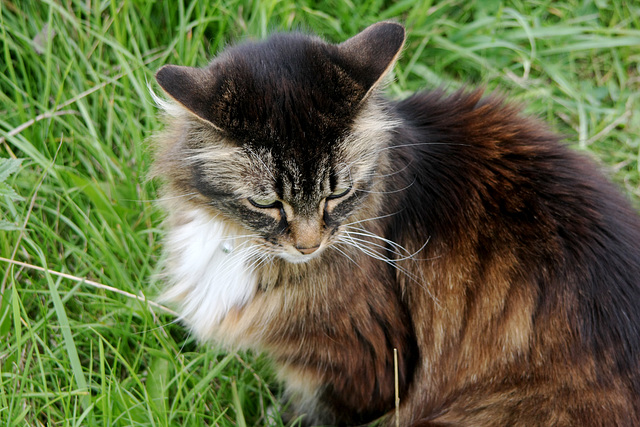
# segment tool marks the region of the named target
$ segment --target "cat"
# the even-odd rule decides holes
[[[404,26],[381,21],[338,45],[301,33],[283,33],[229,47],[204,68],[165,65],[155,77],[169,99],[155,98],[164,110],[165,128],[157,134],[153,175],[163,178],[162,203],[167,213],[166,260],[167,288],[162,298],[178,308],[182,320],[201,341],[266,352],[273,360],[292,416],[302,416],[303,425],[361,425],[378,420],[382,425],[425,426],[640,425],[640,221],[628,202],[588,159],[564,146],[556,135],[500,97],[473,90],[420,92],[402,101],[386,100],[381,93],[405,42]]]

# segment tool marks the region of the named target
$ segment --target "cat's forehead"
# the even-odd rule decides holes
[[[251,161],[263,188],[289,200],[302,199],[312,197],[317,193],[323,191],[331,186],[331,182],[339,178],[329,154],[321,154],[313,158],[303,158],[299,156],[287,155],[279,150],[275,153],[271,150],[264,150],[259,154],[250,151]]]
[[[348,187],[360,182],[367,182],[378,167],[377,161],[379,153],[383,150],[390,133],[398,126],[399,122],[385,112],[384,107],[376,103],[366,102],[340,138],[331,143],[321,144],[309,144],[302,139],[292,147],[262,145],[256,148],[246,143],[243,149],[252,165],[253,176],[258,179],[262,188],[274,190],[278,195],[292,198],[312,196],[316,193],[339,187]]]
[[[233,137],[257,144],[294,144],[303,148],[312,148],[313,144],[325,143],[338,139],[351,122],[357,108],[357,98],[354,94],[363,89],[356,87],[357,83],[346,74],[335,61],[335,46],[329,45],[317,39],[297,34],[275,35],[264,42],[246,43],[230,49],[211,63],[209,67],[210,73],[219,81],[217,91],[224,94],[223,102],[212,106],[218,124]]]

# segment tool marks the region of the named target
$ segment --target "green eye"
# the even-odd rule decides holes
[[[328,199],[334,199],[346,196],[351,190],[351,187],[337,187],[335,191],[328,196]]]
[[[265,199],[259,198],[254,199],[252,198],[248,198],[248,201],[254,206],[258,208],[266,209],[267,208],[273,208],[277,206],[278,204],[278,200],[274,198]]]

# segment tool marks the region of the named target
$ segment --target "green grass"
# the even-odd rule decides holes
[[[485,85],[527,105],[527,111],[544,119],[578,149],[593,153],[634,202],[639,199],[640,112],[640,3],[618,0],[516,1],[508,4],[490,0],[400,1],[184,1],[3,0],[0,4],[0,157],[24,159],[19,166],[0,174],[0,257],[0,420],[3,425],[153,425],[264,425],[265,411],[279,395],[267,362],[258,355],[231,353],[198,345],[170,314],[149,307],[141,296],[155,296],[162,283],[157,278],[162,233],[160,226],[162,215],[154,206],[155,184],[145,179],[150,161],[147,137],[160,126],[146,86],[162,64],[203,65],[228,43],[285,29],[309,29],[333,41],[341,41],[379,19],[395,19],[408,25],[408,40],[388,94],[398,98],[418,89]],[[126,291],[129,295],[94,286],[98,284]]]

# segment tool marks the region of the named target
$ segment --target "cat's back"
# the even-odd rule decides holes
[[[495,97],[483,97],[481,92],[459,92],[447,96],[441,92],[423,92],[395,105],[395,111],[405,124],[391,150],[393,169],[406,168],[405,183],[416,182],[398,196],[406,208],[398,223],[412,223],[412,231],[403,232],[399,225],[393,237],[404,243],[415,230],[431,238],[427,260],[416,274],[432,277],[431,290],[438,302],[449,317],[462,319],[442,327],[459,331],[440,344],[439,352],[451,351],[454,361],[439,369],[465,371],[459,367],[469,363],[478,377],[512,371],[502,385],[491,384],[482,396],[494,400],[499,396],[517,401],[519,409],[500,403],[505,418],[493,417],[501,422],[528,422],[527,414],[544,418],[539,402],[556,399],[556,411],[590,426],[596,417],[602,425],[631,425],[640,422],[640,259],[640,220],[630,204],[589,159],[565,146],[538,121],[523,116],[518,109]],[[455,401],[461,387],[472,387],[465,375],[453,376],[461,381],[451,380],[448,399]],[[506,362],[487,362],[487,354],[511,353],[513,358]],[[465,305],[447,304],[454,281],[460,296]],[[416,309],[432,324],[440,319],[425,310]],[[463,351],[483,362],[469,362],[455,352]],[[520,336],[521,343],[509,350],[509,336]],[[448,289],[438,284],[439,277],[447,277]],[[476,404],[487,405],[481,397]],[[485,313],[474,318],[476,310]],[[555,416],[549,408],[549,421]],[[482,335],[482,340],[468,338]]]

